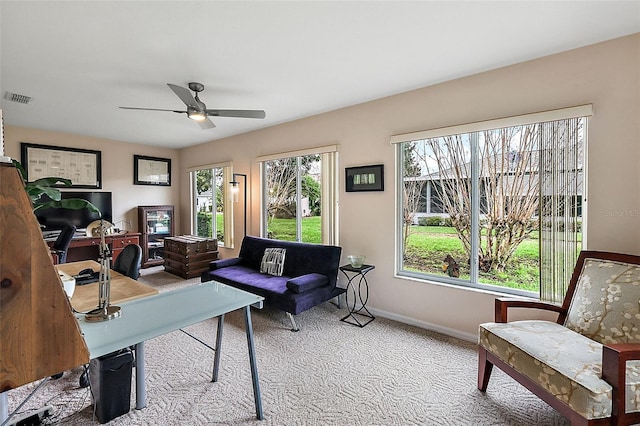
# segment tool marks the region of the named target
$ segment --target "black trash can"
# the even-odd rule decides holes
[[[94,399],[95,411],[98,421],[102,424],[111,420],[130,411],[131,386],[133,359],[133,354],[130,349],[124,349],[90,361],[89,372],[89,378],[92,392]]]

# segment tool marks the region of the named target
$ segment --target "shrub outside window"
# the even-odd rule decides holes
[[[269,238],[283,240],[322,244],[337,244],[337,180],[336,173],[337,145],[329,146],[260,157],[262,181],[262,234]]]

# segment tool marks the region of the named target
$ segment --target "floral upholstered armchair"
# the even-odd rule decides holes
[[[486,391],[493,365],[497,366],[568,418],[573,425],[640,424],[640,256],[590,251],[583,251],[580,255],[562,306],[553,305],[535,301],[496,299],[495,322],[480,325],[479,340],[478,389]],[[507,322],[507,310],[511,307],[544,309],[559,313],[557,321],[531,320]]]

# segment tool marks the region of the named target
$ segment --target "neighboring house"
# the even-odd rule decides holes
[[[508,198],[516,193],[523,197],[529,194],[537,197],[540,191],[539,180],[538,153],[524,153],[512,151],[505,156],[495,156],[492,160],[484,159],[480,174],[480,179],[490,179],[495,176],[505,180],[504,187],[510,189],[506,191]],[[443,201],[444,192],[452,185],[443,185],[442,180],[453,180],[455,175],[459,175],[463,178],[469,179],[471,167],[470,162],[465,162],[455,174],[453,167],[444,171],[436,171],[416,177],[405,177],[406,182],[421,182],[422,186],[417,211],[413,212],[413,223],[418,224],[419,218],[424,217],[437,216],[448,217]],[[571,204],[577,209],[577,216],[582,217],[582,203],[584,183],[583,174],[583,165],[579,164],[581,168],[577,172],[577,180],[575,184],[574,199]],[[481,185],[480,208],[482,213],[486,213],[487,205],[486,194]],[[545,187],[541,190],[550,197],[554,193],[552,188]],[[515,178],[521,184],[512,189]],[[529,159],[523,167],[523,157]],[[504,158],[506,164],[500,164]]]

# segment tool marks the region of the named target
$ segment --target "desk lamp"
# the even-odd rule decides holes
[[[85,315],[86,320],[90,322],[96,322],[110,320],[121,316],[121,308],[118,306],[111,306],[110,303],[111,255],[110,249],[106,243],[105,238],[106,228],[103,219],[101,218],[100,232],[101,238],[99,249],[100,270],[99,277],[98,307]]]

